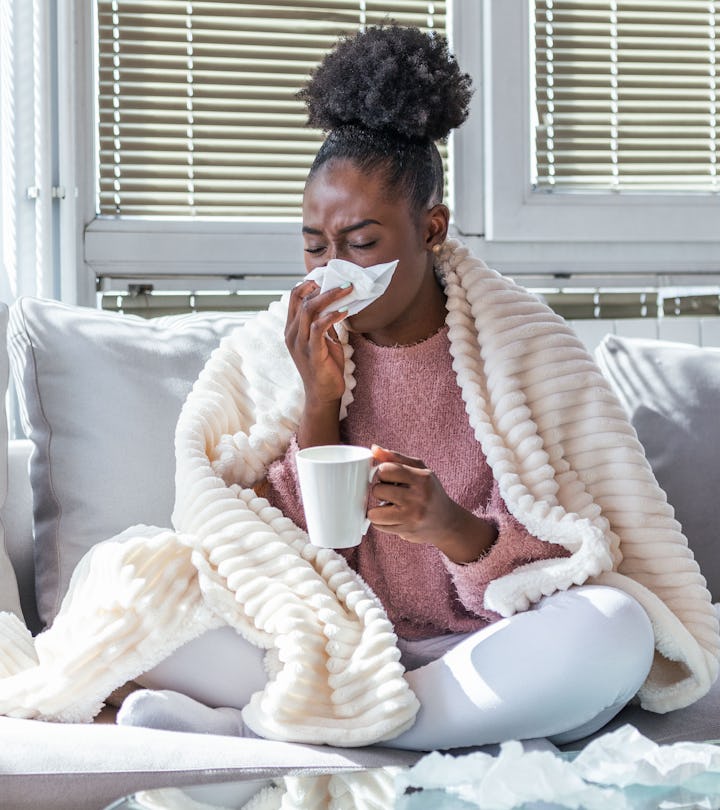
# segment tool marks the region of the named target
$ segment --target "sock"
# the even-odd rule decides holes
[[[244,726],[239,708],[224,707],[213,709],[183,694],[168,690],[153,690],[141,689],[130,694],[123,702],[117,714],[116,723],[120,725],[137,726],[184,732],[203,733],[230,736],[256,736]]]

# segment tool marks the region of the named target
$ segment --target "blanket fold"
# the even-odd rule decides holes
[[[269,464],[285,452],[303,414],[303,386],[283,340],[289,294],[222,341],[205,366],[183,408],[176,430],[176,498],[172,531],[139,526],[94,548],[78,567],[56,623],[33,643],[7,614],[0,614],[0,713],[64,720],[91,719],[106,695],[206,629],[226,623],[267,652],[268,683],[243,710],[243,720],[256,734],[275,739],[338,745],[363,745],[395,737],[412,724],[419,705],[404,679],[394,632],[377,597],[336,552],[311,546],[305,533],[251,488],[263,480]],[[489,584],[485,605],[507,617],[554,591],[587,581],[617,587],[636,597],[649,614],[656,636],[657,658],[640,694],[642,706],[660,712],[685,706],[705,694],[718,674],[718,624],[704,580],[616,396],[572,330],[538,298],[488,268],[459,243],[449,239],[438,259],[438,272],[447,296],[449,334],[453,363],[470,422],[510,512],[538,539],[563,545],[571,556],[528,564]],[[342,418],[352,400],[354,364],[345,329],[338,329],[346,360]]]

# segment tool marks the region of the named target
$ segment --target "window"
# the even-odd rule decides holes
[[[101,278],[104,288],[124,289],[131,283],[149,283],[170,291],[191,289],[280,290],[300,274],[298,224],[289,219],[318,136],[301,126],[302,107],[292,108],[296,77],[313,65],[335,34],[317,21],[330,15],[337,31],[392,15],[447,31],[462,68],[474,75],[476,88],[470,116],[451,143],[454,227],[478,254],[503,271],[525,280],[537,276],[622,276],[637,282],[662,273],[668,283],[700,283],[719,269],[720,194],[704,186],[619,184],[580,183],[573,167],[605,164],[612,175],[613,149],[618,165],[639,165],[623,138],[625,107],[618,106],[617,138],[613,138],[613,50],[625,60],[626,21],[651,13],[650,33],[633,36],[639,53],[654,40],[667,42],[682,19],[696,22],[695,35],[678,37],[687,53],[672,58],[694,67],[686,73],[696,102],[707,91],[695,130],[689,137],[697,149],[684,163],[695,166],[700,152],[709,160],[714,153],[712,59],[720,2],[677,0],[449,0],[445,2],[326,0],[305,4],[300,23],[288,23],[287,9],[298,13],[299,3],[178,2],[169,0],[65,0],[73,6],[80,45],[74,56],[77,61],[92,53],[93,12],[106,47],[96,72],[77,64],[76,174],[79,178],[79,220],[88,224],[83,235],[84,279],[77,299],[92,304],[87,279]],[[582,57],[590,42],[605,49],[596,72],[575,69],[571,58],[553,89],[556,125],[560,100],[579,98],[588,88],[605,99],[607,124],[593,130],[591,140],[603,143],[610,156],[588,158],[582,138],[570,144],[564,132],[548,130],[549,68],[568,50]],[[626,78],[617,74],[617,103],[653,109],[656,88],[663,78],[649,72],[650,85],[629,91]],[[279,49],[269,47],[268,21],[277,25],[279,40],[304,66],[291,68]],[[248,95],[238,100],[232,80],[241,43]],[[217,124],[228,137],[222,149],[209,148],[207,134]],[[99,185],[92,161],[96,124],[102,135]],[[219,57],[220,91],[207,93],[208,75]],[[138,149],[139,139],[151,132],[152,149]],[[104,98],[95,120],[92,106],[99,90]],[[91,74],[99,77],[98,87],[80,85]],[[222,26],[218,13],[231,9],[231,22]],[[682,71],[671,68],[673,90]],[[555,164],[555,184],[548,181],[550,163]],[[684,150],[662,147],[676,159]],[[656,162],[655,177],[670,174]],[[558,190],[559,175],[573,179]],[[278,89],[292,76],[292,91]],[[663,56],[654,67],[671,64]]]
[[[262,219],[299,216],[305,176],[322,139],[321,133],[306,127],[306,110],[294,96],[339,36],[391,18],[399,23],[443,31],[445,27],[445,3],[402,0],[340,0],[306,3],[161,0],[98,0],[99,102],[99,214],[106,216],[221,216]]]
[[[176,274],[184,277],[176,282],[187,289],[187,276],[198,276],[207,285],[237,289],[285,287],[301,273],[298,220],[305,177],[323,136],[307,128],[305,107],[294,95],[339,35],[389,20],[445,32],[447,3],[409,0],[316,0],[312,2],[225,2],[214,0],[97,0],[99,173],[96,210],[86,234],[85,253],[94,272],[112,286],[140,279],[172,287]]]
[[[482,3],[483,129],[484,153],[469,156],[460,175],[469,202],[457,225],[478,251],[510,273],[634,274],[718,273],[720,200],[714,166],[718,142],[715,49],[718,32],[720,3],[671,0],[508,0],[502,3]],[[458,46],[458,57],[462,64],[468,51]]]
[[[655,2],[632,0],[536,0],[534,28],[535,121],[533,188],[556,192],[579,190],[719,193],[718,156],[720,149],[720,64],[716,64],[716,50],[720,41],[720,5],[709,1]]]

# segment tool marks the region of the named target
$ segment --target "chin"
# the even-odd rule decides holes
[[[364,311],[349,317],[343,322],[348,332],[358,334],[366,334],[377,330],[382,327],[379,326],[375,319],[366,317],[364,315]]]
[[[378,301],[374,301],[363,309],[345,319],[344,323],[349,331],[357,333],[364,333],[375,330],[384,328],[387,324],[386,319],[383,315],[383,307],[377,308]]]
[[[350,332],[355,333],[365,332],[367,328],[363,316],[363,310],[355,315],[349,316],[342,322],[344,327]]]
[[[345,319],[344,324],[349,332],[360,334],[365,334],[384,331],[391,328],[397,322],[397,318],[393,316],[393,311],[381,297],[357,313],[352,315]]]

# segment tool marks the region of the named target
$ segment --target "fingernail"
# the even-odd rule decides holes
[[[341,289],[346,289],[350,287],[352,282],[346,281],[339,285],[340,290]]]

